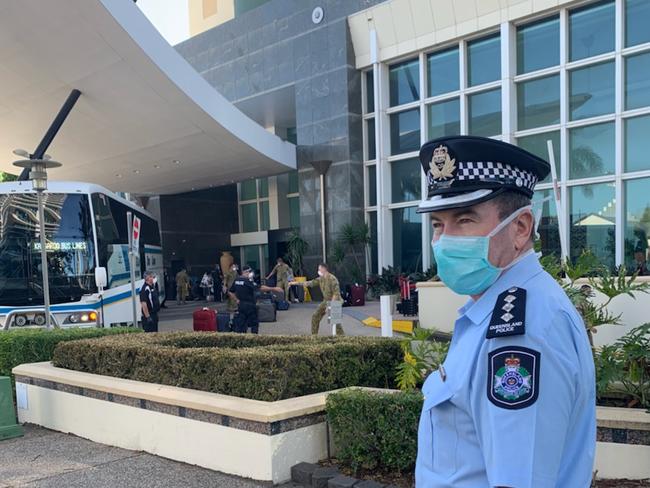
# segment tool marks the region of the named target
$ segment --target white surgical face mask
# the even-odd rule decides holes
[[[252,279],[255,277],[255,273],[251,271],[249,274],[249,278]]]
[[[325,274],[321,271],[319,269],[317,273],[319,277],[321,277]]]

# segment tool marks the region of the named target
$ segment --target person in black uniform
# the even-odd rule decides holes
[[[279,288],[274,288],[263,285],[258,285],[254,280],[255,274],[250,266],[245,266],[242,271],[242,274],[236,278],[228,292],[229,296],[238,304],[238,311],[233,320],[233,332],[242,333],[247,333],[249,327],[252,334],[258,334],[259,325],[256,301],[256,295],[258,290],[265,292],[274,291],[283,291]]]
[[[140,301],[142,313],[142,321],[144,332],[158,332],[158,312],[160,308],[159,294],[158,289],[155,283],[155,275],[151,272],[145,272],[144,277],[145,282],[140,291]]]

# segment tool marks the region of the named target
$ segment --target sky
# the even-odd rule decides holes
[[[172,45],[178,44],[189,37],[189,22],[187,0],[138,0],[136,4],[167,41]]]

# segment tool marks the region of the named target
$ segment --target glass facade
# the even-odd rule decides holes
[[[647,262],[650,257],[649,250],[650,242],[648,238],[650,234],[650,195],[648,191],[650,187],[650,178],[625,181],[625,193],[624,252],[624,262],[630,272],[639,272],[643,274],[648,274],[648,267]]]
[[[257,204],[251,203],[247,204],[240,205],[241,219],[241,232],[254,232],[258,231],[258,223]]]
[[[642,187],[650,188],[650,27],[650,0],[611,0],[585,2],[576,7],[555,8],[544,17],[517,19],[514,26],[502,25],[476,39],[472,34],[456,43],[427,49],[403,62],[380,64],[380,71],[388,82],[383,95],[363,116],[367,128],[380,117],[390,137],[379,142],[384,159],[376,162],[374,152],[364,151],[367,184],[372,183],[372,194],[366,197],[368,220],[391,232],[377,241],[376,257],[379,268],[386,266],[427,268],[431,263],[429,221],[414,214],[425,181],[414,154],[425,141],[456,133],[486,136],[514,143],[547,160],[547,139],[553,142],[555,165],[563,201],[564,222],[570,256],[574,258],[588,247],[608,265],[624,264],[633,268],[635,223],[650,215]],[[560,255],[558,220],[554,200],[541,203],[543,211],[539,229],[543,253]],[[536,199],[551,195],[551,176],[538,183]],[[381,171],[390,190],[377,195],[374,184]],[[376,142],[366,129],[365,144]]]

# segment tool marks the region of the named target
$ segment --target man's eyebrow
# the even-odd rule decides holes
[[[451,211],[452,218],[458,218],[462,216],[480,217],[480,214],[472,208],[462,208],[460,209],[455,209]],[[440,222],[442,219],[438,217],[434,214],[430,214],[430,221]]]

